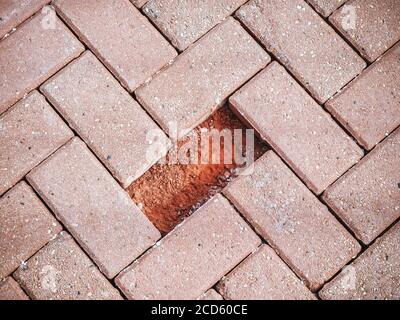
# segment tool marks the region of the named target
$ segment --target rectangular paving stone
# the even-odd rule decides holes
[[[175,50],[150,23],[128,0],[57,0],[52,3],[60,15],[79,37],[96,55],[129,91],[132,91],[147,80],[155,73],[172,60],[177,54]]]
[[[333,185],[327,189],[323,195],[324,200],[335,212],[352,230],[358,238],[366,244],[370,243],[395,221],[400,217],[400,129],[398,129],[380,144],[358,164],[348,172]]]
[[[0,281],[0,301],[9,300],[29,300],[28,296],[25,294],[17,282],[11,277],[8,277],[2,281]]]
[[[356,144],[306,92],[278,63],[274,62],[231,97],[230,101],[232,108],[258,132],[292,168],[314,193],[319,194],[344,173],[363,156],[363,151]]]
[[[218,280],[258,247],[261,241],[222,195],[217,195],[206,203],[202,207],[165,237],[154,247],[136,261],[116,278],[116,282],[129,299],[196,299],[204,292],[215,284]]]
[[[315,9],[316,10],[325,17],[327,17],[330,15],[338,8],[348,0],[308,0],[308,1]]]
[[[307,288],[285,264],[274,251],[268,245],[262,245],[257,252],[250,256],[220,281],[218,285],[218,290],[225,299],[234,300],[315,300],[315,297]]]
[[[35,88],[52,75],[81,53],[85,49],[82,45],[69,30],[57,17],[55,13],[50,7],[46,7],[46,10],[39,13],[22,25],[10,36],[0,42],[0,89],[0,113],[3,112],[29,92]]]
[[[382,59],[376,62],[366,70],[356,79],[347,86],[345,90],[326,103],[326,107],[334,116],[366,149],[370,150],[390,133],[400,125],[400,43],[384,55]]]
[[[27,184],[22,181],[0,198],[0,279],[4,278],[13,272],[18,266],[29,258],[56,235],[62,230],[61,226]]]
[[[185,50],[188,46],[198,39],[212,28],[234,12],[234,11],[247,1],[245,0],[224,0],[220,1],[210,0],[197,1],[189,0],[149,0],[143,8],[143,12],[154,22],[167,38],[171,41],[173,45],[181,51]]]
[[[387,50],[400,40],[400,5],[398,0],[349,0],[343,8],[338,10],[330,17],[330,21],[357,50],[370,62],[374,61],[379,57]],[[350,20],[354,18],[354,22]]]
[[[209,290],[200,296],[197,300],[204,300],[208,301],[217,300],[223,300],[223,297],[217,292],[213,289],[209,289]]]
[[[2,0],[0,3],[0,39],[14,28],[15,28],[21,23],[39,10],[45,5],[51,2],[51,0],[22,0],[17,1],[13,0]]]
[[[151,82],[135,91],[137,98],[164,130],[168,131],[170,121],[178,126],[179,139],[203,121],[221,105],[223,101],[247,80],[264,67],[271,60],[268,55],[245,31],[236,20],[229,18],[212,30],[204,37],[178,57],[171,66],[155,76]]]
[[[152,141],[148,141],[147,137],[152,131],[159,130],[157,143],[169,146],[169,141],[156,124],[130,95],[120,85],[101,63],[89,51],[61,71],[41,87],[41,90],[72,127],[78,133],[124,187],[128,187],[134,180],[142,175],[148,168],[159,160],[165,153],[148,152]]]
[[[245,217],[291,268],[307,285],[312,291],[316,290],[339,271],[346,263],[356,256],[360,249],[360,245],[333,216],[328,210],[278,157],[273,151],[269,151],[255,162],[253,172],[240,177],[225,188],[224,193]]]
[[[47,102],[43,96],[35,91],[24,99],[20,101],[5,113],[0,116],[0,133],[1,137],[0,150],[0,195],[17,183],[26,174],[53,152],[73,137],[73,133]]]
[[[380,238],[349,266],[345,269],[319,292],[319,296],[323,299],[330,300],[400,300],[400,223],[398,223]]]
[[[272,0],[268,1],[252,0],[238,10],[236,15],[277,59],[294,75],[319,103],[323,103],[331,97],[356,76],[365,68],[366,64],[340,36],[303,0]]]
[[[37,167],[27,176],[28,180],[60,220],[108,278],[112,278],[154,243],[161,236],[156,229],[136,206],[125,192],[89,150],[79,138],[75,138],[63,147]]]
[[[57,238],[52,241],[27,261],[26,267],[20,267],[14,274],[15,279],[19,282],[32,299],[37,300],[121,300],[122,298],[117,290],[106,279],[75,242],[69,234],[62,232]]]

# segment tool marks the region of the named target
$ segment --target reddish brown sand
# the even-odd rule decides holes
[[[153,223],[163,234],[167,233],[199,207],[208,199],[220,191],[235,175],[235,168],[240,167],[235,164],[224,164],[223,157],[224,142],[221,138],[220,147],[221,160],[220,164],[156,164],[140,178],[131,185],[127,190],[131,197]],[[195,136],[198,142],[201,128],[224,130],[246,129],[245,125],[236,117],[228,107],[224,106],[214,113],[210,118],[194,129]],[[259,158],[267,149],[266,145],[256,137],[255,142],[255,159]],[[185,138],[178,142],[178,149],[189,140]],[[167,155],[167,159],[173,156],[172,151]],[[200,159],[201,154],[199,150],[196,156]],[[242,137],[245,144],[245,130]]]

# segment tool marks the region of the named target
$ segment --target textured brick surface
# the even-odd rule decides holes
[[[311,93],[318,102],[323,103],[337,92],[365,68],[366,64],[322,18],[302,0],[273,0],[269,1],[253,0],[237,11],[238,18],[257,36],[267,49],[277,57]]]
[[[337,28],[357,49],[368,61],[373,61],[380,56],[400,39],[400,8],[398,0],[349,0],[343,9],[340,9],[331,16],[330,20]],[[346,23],[349,18],[353,18],[354,13],[354,27]]]
[[[308,0],[311,5],[320,13],[325,17],[329,16],[330,14],[347,1],[348,0]]]
[[[7,33],[18,26],[22,22],[28,18],[36,12],[42,7],[52,1],[50,0],[21,0],[17,1],[11,0],[2,0],[0,3],[0,39]]]
[[[218,195],[204,205],[169,234],[155,247],[139,259],[116,279],[117,284],[130,299],[196,299],[249,254],[260,244],[260,240],[230,205],[226,199]]]
[[[55,15],[54,11],[48,8],[47,11],[36,15],[30,20],[25,23],[13,34],[0,42],[0,114],[20,99],[27,93],[35,88],[50,76],[56,72],[74,58],[78,56],[84,49],[82,45],[59,19]],[[47,24],[50,18],[55,20],[54,29],[52,24]]]
[[[131,0],[131,1],[136,7],[140,8],[149,0]]]
[[[28,175],[28,179],[56,215],[64,224],[105,274],[110,278],[114,276],[142,253],[158,239],[160,234],[95,157],[81,140],[75,138]]]
[[[198,298],[198,300],[223,300],[223,297],[213,289],[210,289]]]
[[[14,279],[10,277],[8,277],[2,281],[0,281],[0,301],[5,300],[29,300],[29,299]]]
[[[157,131],[158,127],[146,113],[120,85],[95,57],[90,52],[86,52],[75,62],[71,64],[41,87],[42,91],[68,122],[71,127],[75,129],[84,140],[118,180],[127,188],[133,180],[140,176],[164,154],[151,156],[147,152],[150,146],[151,140],[147,141],[146,136],[152,129]],[[167,145],[167,137],[160,134],[157,143],[161,143],[162,137]]]
[[[327,108],[341,123],[366,149],[371,149],[384,138],[400,124],[400,44],[398,44],[383,57],[382,60],[376,62],[365,71],[342,92],[326,104]]]
[[[322,299],[334,299],[375,300],[386,300],[391,299],[396,300],[400,300],[400,224],[398,223],[393,227],[382,237],[378,240],[349,266],[340,273],[336,278],[326,285],[319,294]]]
[[[263,244],[258,251],[250,256],[230,273],[222,279],[218,286],[219,292],[223,295],[225,299],[236,300],[311,300],[316,298],[285,264],[269,246]]]
[[[245,175],[236,180],[225,188],[224,193],[255,228],[306,283],[313,290],[318,289],[324,282],[330,278],[352,258],[359,252],[360,246],[330,213],[327,209],[301,182],[279,158],[273,151],[269,151],[262,157],[256,161],[252,175]]]
[[[100,300],[104,299],[113,300],[117,300],[121,299],[119,292],[112,286],[74,241],[71,236],[63,231],[58,237],[43,248],[30,259],[29,259],[25,268],[20,267],[13,275],[32,299],[41,300]]]
[[[307,185],[310,189],[319,194],[325,189],[361,158],[363,152],[330,117],[296,82],[278,63],[274,62],[230,98],[230,102],[234,110],[254,127],[260,134],[285,160]]]
[[[191,44],[233,12],[247,0],[224,0],[220,1],[210,0],[201,1],[185,0],[149,0],[143,8],[144,12],[159,28],[171,41],[173,45],[182,51]]]
[[[35,91],[24,99],[19,102],[5,113],[0,116],[0,133],[1,137],[0,150],[0,195],[15,184],[28,172],[58,148],[68,141],[74,134],[39,93]]]
[[[144,82],[176,56],[176,52],[171,46],[128,0],[56,0],[54,4],[58,12],[85,43],[114,74],[126,88],[132,91]]]
[[[5,277],[15,270],[20,264],[31,256],[61,231],[61,226],[34,193],[32,189],[24,182],[21,182],[4,195],[0,200],[0,279]]]
[[[353,169],[348,172],[332,186],[327,189],[323,196],[324,199],[327,203],[354,232],[358,238],[367,244],[372,241],[392,223],[400,216],[400,129],[397,129],[358,164]]]
[[[241,85],[269,62],[270,58],[262,49],[244,30],[239,24],[231,18],[227,20],[212,30],[192,47],[187,50],[168,68],[159,74],[148,84],[136,91],[138,99],[163,129],[168,130],[168,122],[175,122],[179,127],[182,136],[206,119],[221,103]]]

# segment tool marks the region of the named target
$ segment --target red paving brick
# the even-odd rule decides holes
[[[379,239],[348,267],[322,289],[319,294],[322,299],[326,299],[335,300],[340,299],[351,300],[400,300],[400,294],[400,223],[398,223],[388,231],[384,236]]]
[[[38,198],[30,187],[26,183],[22,181],[3,196],[0,200],[0,279],[4,278],[14,271],[20,264],[29,258],[56,235],[62,228],[57,221]]]
[[[381,60],[376,62],[365,71],[342,92],[333,99],[327,102],[326,107],[357,140],[362,145],[369,150],[371,149],[391,132],[400,125],[400,89],[399,85],[400,81],[400,44],[398,44],[384,56]]]
[[[272,0],[268,1],[252,0],[237,11],[236,15],[260,40],[267,49],[275,55],[280,62],[288,68],[291,72],[311,93],[318,102],[323,103],[337,92],[362,71],[366,67],[365,63],[325,21],[307,4],[302,0]]]
[[[9,277],[0,282],[0,301],[5,300],[30,300],[27,296],[23,291],[18,284],[13,278]]]
[[[379,145],[360,162],[333,185],[327,189],[323,196],[323,198],[327,203],[346,224],[352,229],[356,236],[366,244],[371,242],[400,216],[400,129],[398,129]]]
[[[152,130],[156,130],[159,128],[146,113],[120,85],[91,52],[86,52],[77,60],[65,68],[41,87],[42,91],[67,121],[71,127],[75,129],[93,151],[121,183],[125,187],[127,187],[165,154],[150,156],[147,151],[151,142],[146,140],[146,134]],[[161,143],[161,137],[168,144],[167,138],[158,134],[158,143]]]
[[[198,300],[210,300],[208,301],[217,300],[223,300],[223,297],[217,292],[213,289],[210,289],[198,298]]]
[[[231,97],[230,102],[233,109],[253,127],[258,131],[262,138],[266,140],[285,160],[307,185],[311,190],[318,194],[324,190],[362,157],[362,151],[329,116],[278,63],[274,62]]]
[[[258,251],[250,256],[224,278],[221,281],[218,285],[218,289],[225,299],[234,300],[312,300],[316,298],[285,264],[269,246],[263,244]]]
[[[66,22],[78,35],[82,40],[114,74],[126,88],[132,91],[148,79],[176,56],[176,52],[172,47],[136,8],[127,0],[56,0],[53,4]]]
[[[143,11],[171,41],[173,45],[181,51],[185,49],[191,44],[232,13],[243,4],[247,1],[245,0],[224,0],[220,1],[210,0],[203,1],[183,0],[149,0],[143,8]]]
[[[345,9],[336,11],[329,19],[337,28],[354,46],[365,58],[371,62],[375,60],[398,41],[400,40],[400,8],[398,0],[351,0],[346,2]],[[355,21],[354,26],[350,25],[347,21],[354,13]]]
[[[22,22],[28,18],[39,10],[45,5],[51,2],[51,0],[21,0],[17,1],[9,0],[2,0],[0,4],[0,39],[14,28],[15,28]]]
[[[150,113],[163,129],[167,130],[169,121],[179,124],[180,133],[179,138],[206,119],[231,94],[240,86],[270,61],[270,57],[244,30],[239,24],[231,18],[228,19],[212,30],[204,37],[178,57],[171,66],[160,73],[148,84],[140,88],[135,92],[139,101]]]
[[[255,162],[253,174],[245,175],[234,181],[224,189],[224,193],[255,228],[306,283],[311,290],[316,290],[328,280],[359,252],[360,246],[330,213],[326,207],[312,194],[278,157],[273,151],[269,151]]]
[[[18,28],[18,30],[10,36],[0,42],[0,88],[0,114],[6,110],[30,91],[34,89],[50,76],[52,75],[81,53],[84,49],[82,45],[56,16],[52,10],[48,9],[48,11],[39,13],[31,19]],[[54,24],[46,24],[54,17]]]
[[[73,133],[58,115],[38,92],[35,91],[19,102],[5,113],[0,116],[0,131],[1,137],[0,152],[1,156],[0,161],[0,195],[15,184],[34,167],[42,161],[53,152],[73,137]]]
[[[338,8],[346,2],[348,0],[308,0],[308,1],[315,9],[316,10],[325,17],[329,16],[331,14]]]
[[[75,242],[69,234],[62,232],[58,237],[43,248],[30,259],[28,260],[25,268],[20,267],[14,274],[15,278],[21,285],[32,299],[39,300],[118,300],[122,299],[117,289],[113,287],[84,253]]]
[[[254,251],[260,243],[260,240],[231,206],[226,199],[218,195],[209,201],[168,235],[162,239],[160,243],[139,259],[130,267],[118,276],[116,280],[117,285],[121,288],[128,298],[135,299],[196,299],[249,254]]]
[[[160,237],[159,233],[132,201],[129,197],[88,149],[81,140],[75,138],[29,174],[27,178],[47,204],[68,229],[74,237],[87,252],[107,277],[112,278],[119,272],[148,248]]]

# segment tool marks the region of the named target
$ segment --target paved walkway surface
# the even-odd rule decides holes
[[[400,299],[400,0],[201,0],[4,0],[0,5],[0,299]],[[169,143],[168,124],[175,121],[184,129],[180,137],[194,129],[225,103],[268,144],[269,150],[255,162],[252,172],[239,176],[164,237],[125,190],[166,154],[147,155],[150,142],[145,137],[151,130],[164,129],[161,139]]]

